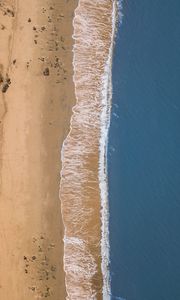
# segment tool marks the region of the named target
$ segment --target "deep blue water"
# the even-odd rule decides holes
[[[123,0],[123,22],[118,31],[113,64],[113,99],[111,125],[109,136],[108,165],[110,213],[110,229],[111,263],[110,267],[112,291],[112,299],[141,300],[180,300],[180,0],[175,0]]]

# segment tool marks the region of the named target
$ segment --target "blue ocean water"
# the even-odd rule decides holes
[[[175,0],[123,0],[123,22],[118,31],[113,64],[113,94],[112,115],[109,136],[108,159],[109,196],[110,208],[110,246],[112,299],[141,300],[180,300],[180,294],[180,0]]]

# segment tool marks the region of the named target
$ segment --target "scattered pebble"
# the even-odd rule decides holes
[[[0,84],[3,83],[4,80],[2,75],[0,73]]]
[[[10,9],[8,7],[7,12],[7,14],[12,15],[10,16],[14,17],[14,12]]]
[[[6,28],[2,23],[1,26],[1,30],[4,30]]]
[[[2,87],[2,93],[6,93],[6,92],[8,89],[11,83],[11,81],[9,77],[8,76],[5,80],[5,81],[1,78],[1,82],[4,82],[4,83]]]
[[[45,68],[45,70],[43,72],[44,76],[49,76],[49,68]]]

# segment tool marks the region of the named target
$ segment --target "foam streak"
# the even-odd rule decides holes
[[[108,222],[109,218],[106,162],[107,140],[109,124],[112,91],[111,84],[111,73],[113,41],[115,29],[116,9],[116,1],[110,0],[79,0],[78,6],[75,12],[74,23],[74,32],[73,37],[75,41],[73,50],[74,56],[73,62],[74,68],[74,75],[75,93],[77,102],[73,109],[71,121],[70,131],[63,145],[62,152],[62,166],[60,188],[61,209],[65,231],[64,242],[64,265],[66,276],[67,299],[72,300],[86,299],[89,300],[102,298],[106,300],[110,299],[109,260],[109,241]]]

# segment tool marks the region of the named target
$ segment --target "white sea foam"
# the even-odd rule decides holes
[[[103,287],[103,300],[109,300],[111,295],[110,282],[109,265],[110,261],[109,256],[109,213],[108,194],[107,171],[107,151],[108,137],[108,133],[110,122],[111,105],[112,97],[112,62],[113,48],[115,33],[116,26],[117,8],[117,3],[113,0],[112,21],[112,32],[111,43],[109,51],[108,59],[106,63],[105,72],[102,79],[102,107],[103,107],[101,115],[101,132],[99,152],[100,153],[99,158],[99,181],[100,185],[102,209],[101,208],[102,228],[101,250],[102,260]]]
[[[113,44],[115,32],[117,12],[117,2],[114,0],[97,0],[93,3],[89,0],[79,0],[73,23],[74,29],[73,37],[75,41],[73,51],[74,55],[73,60],[75,93],[77,102],[73,109],[70,125],[70,131],[63,144],[61,156],[62,162],[60,189],[61,208],[64,226],[64,260],[65,278],[67,294],[67,299],[72,300],[95,300],[102,290],[104,300],[110,300],[109,249],[109,219],[108,196],[107,173],[107,144],[111,105],[112,91],[111,75]],[[103,281],[103,285],[102,289],[99,285],[101,276],[99,269],[98,262],[99,257],[98,248],[101,252],[101,270]],[[100,223],[99,217],[101,216],[101,228],[98,227]],[[101,212],[97,212],[97,207],[101,208]],[[97,164],[95,156],[99,156]],[[99,234],[101,234],[101,243],[99,240]]]

